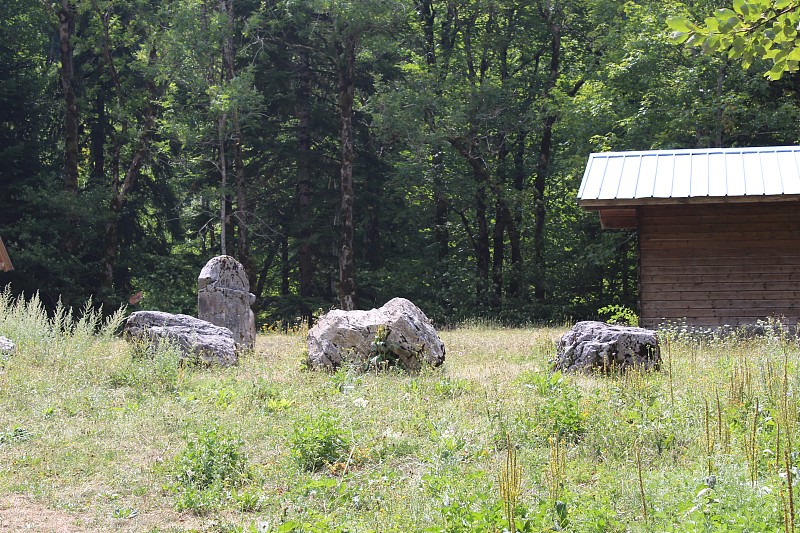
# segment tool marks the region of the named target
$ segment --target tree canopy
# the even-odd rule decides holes
[[[637,306],[636,234],[632,232],[602,232],[594,214],[579,210],[575,198],[588,155],[593,151],[796,143],[800,103],[792,81],[800,61],[797,32],[800,1],[735,1],[729,9],[708,0],[667,1],[579,0],[384,0],[380,1],[118,0],[10,1],[0,25],[0,232],[17,269],[0,276],[16,293],[39,291],[48,306],[82,304],[88,297],[114,308],[141,290],[139,307],[194,313],[197,272],[208,259],[222,253],[236,256],[247,268],[260,322],[292,321],[335,306],[369,308],[399,295],[411,299],[441,324],[486,317],[514,323],[595,317],[604,305]],[[692,46],[727,54],[697,55]]]

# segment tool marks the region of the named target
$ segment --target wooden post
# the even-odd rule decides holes
[[[14,269],[9,256],[3,243],[0,237],[0,271],[6,272],[10,271]]]

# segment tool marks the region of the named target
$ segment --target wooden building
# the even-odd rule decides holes
[[[9,256],[1,238],[0,239],[0,272],[7,272],[13,270],[13,266]]]
[[[646,327],[654,327],[666,321],[685,321],[690,325],[717,327],[751,324],[760,319],[779,317],[796,326],[800,315],[800,146],[759,148],[597,153],[590,156],[579,193],[579,204],[584,208],[598,211],[603,228],[636,228],[639,234],[640,324]]]

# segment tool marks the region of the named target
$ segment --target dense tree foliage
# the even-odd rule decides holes
[[[637,307],[636,235],[631,232],[602,232],[594,214],[581,211],[574,200],[586,160],[591,151],[797,143],[796,2],[771,2],[758,19],[756,2],[737,2],[696,26],[691,23],[726,5],[715,1],[529,0],[264,0],[179,0],[143,2],[139,0],[10,1],[0,25],[0,228],[17,270],[0,278],[18,292],[40,291],[46,303],[79,303],[87,297],[114,307],[143,290],[142,307],[193,313],[197,272],[212,255],[233,254],[246,266],[261,320],[294,319],[332,306],[369,308],[396,296],[409,297],[440,323],[485,316],[515,322],[591,317],[609,303]],[[673,42],[692,38],[712,49],[731,46],[726,57],[707,56]],[[791,72],[775,82],[740,66],[766,59],[762,70]]]

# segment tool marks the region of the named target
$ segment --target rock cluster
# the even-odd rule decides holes
[[[581,371],[586,372],[596,370],[607,372],[613,370],[624,370],[635,367],[647,370],[659,370],[661,360],[658,339],[655,331],[641,328],[611,325],[595,321],[583,321],[578,323],[558,340],[557,353],[553,369],[565,371]]]
[[[313,368],[335,369],[345,361],[367,362],[376,349],[376,334],[379,338],[380,348],[397,361],[398,366],[412,372],[419,371],[423,362],[433,366],[440,366],[445,360],[445,347],[430,321],[420,309],[407,299],[394,298],[380,308],[367,311],[348,311],[334,310],[322,316],[308,334],[308,365]]]
[[[156,348],[163,342],[172,342],[181,349],[183,358],[196,362],[229,366],[237,363],[236,343],[230,330],[187,315],[173,314],[155,311],[139,311],[130,315],[124,329],[124,337],[131,342],[145,342],[149,347]]]
[[[232,257],[226,255],[215,257],[208,261],[198,277],[198,318],[219,326],[227,328],[233,333],[233,337],[237,344],[248,349],[253,349],[256,335],[255,318],[251,306],[255,301],[255,295],[249,292],[249,282],[243,265]]]

